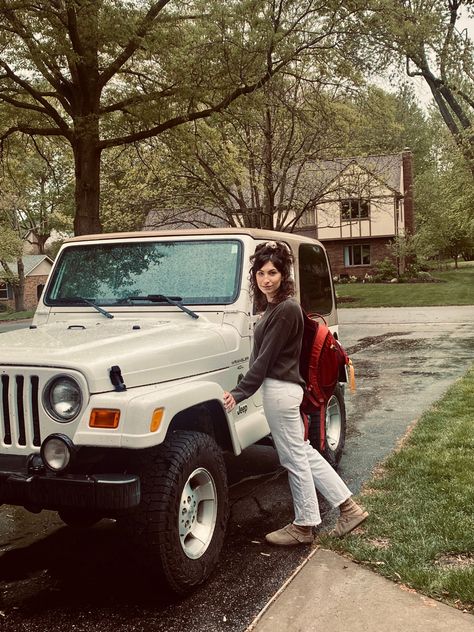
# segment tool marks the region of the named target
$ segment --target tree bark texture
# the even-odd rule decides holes
[[[22,259],[18,257],[17,264],[18,282],[12,284],[13,291],[15,304],[15,312],[25,311],[24,295],[25,283],[24,265]]]
[[[98,147],[98,135],[86,135],[73,142],[73,150],[75,166],[75,205],[76,211],[74,221],[74,231],[76,235],[98,233],[102,231],[99,216],[100,194],[100,159],[101,153]]]

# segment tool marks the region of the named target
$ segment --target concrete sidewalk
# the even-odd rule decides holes
[[[430,632],[474,632],[474,616],[455,609],[396,584],[369,570],[333,552],[322,549],[315,549],[308,559],[267,605],[248,628],[246,632]]]

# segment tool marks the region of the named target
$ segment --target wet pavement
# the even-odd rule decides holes
[[[375,462],[385,457],[393,449],[408,427],[447,390],[450,384],[465,373],[474,360],[474,306],[453,307],[350,309],[340,310],[341,336],[353,359],[356,371],[357,393],[346,397],[349,438],[340,471],[355,492],[370,475]]]
[[[24,319],[26,320],[8,321],[0,321],[0,333],[11,331],[17,329],[25,328],[29,327],[32,322],[32,319]]]
[[[231,486],[232,512],[226,543],[218,569],[206,586],[185,599],[175,600],[158,584],[138,572],[130,559],[127,546],[112,521],[103,521],[91,530],[79,532],[63,526],[54,513],[29,514],[23,508],[0,507],[0,631],[82,631],[121,632],[153,630],[170,632],[186,630],[200,632],[242,631],[308,554],[308,549],[274,550],[262,542],[264,533],[291,520],[291,504],[286,478],[271,447],[259,446],[247,449],[239,459],[230,458],[228,463]],[[442,394],[455,379],[462,376],[471,364],[474,354],[474,307],[453,308],[395,309],[340,309],[341,338],[351,354],[356,369],[357,393],[347,396],[348,436],[340,473],[356,493],[379,461],[392,451],[411,423]],[[330,528],[335,516],[323,503],[323,529]]]

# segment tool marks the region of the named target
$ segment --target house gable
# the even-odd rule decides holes
[[[387,173],[383,166],[379,166],[375,163],[370,169],[368,163],[363,163],[353,158],[326,187],[326,191],[321,200],[328,201],[338,200],[342,197],[352,195],[356,197],[373,198],[384,196],[396,196],[401,194],[401,178],[402,176],[400,168],[397,169],[398,177],[398,186],[394,186],[394,182],[393,173]]]
[[[48,275],[52,267],[53,263],[51,259],[47,256],[43,256],[42,259],[37,262],[31,262],[29,266],[28,272],[26,272],[26,265],[25,268],[25,276],[41,276]]]
[[[327,248],[333,270],[336,274],[361,276],[372,273],[376,262],[391,256],[389,245],[396,236],[413,230],[413,222],[408,222],[412,212],[412,156],[409,150],[396,154],[350,158],[324,162],[328,175],[317,182],[316,187],[323,181],[324,186],[316,204],[309,210],[298,224],[297,231],[321,240]]]
[[[51,269],[53,262],[47,255],[24,255],[22,259],[24,266],[25,278],[24,295],[25,309],[30,310],[35,309],[40,295]],[[4,305],[10,309],[14,309],[15,303],[12,284],[1,279],[6,279],[6,273],[0,266],[0,305]],[[16,262],[8,264],[15,277],[18,273]]]
[[[309,211],[300,223],[300,227],[314,227],[315,235],[320,240],[333,239],[393,237],[398,234],[402,227],[402,202],[403,178],[401,154],[345,159],[338,161],[327,161],[332,178],[326,180],[324,192],[315,207]]]
[[[24,271],[25,277],[32,276],[41,276],[48,275],[54,262],[46,255],[23,255],[22,259],[24,267]],[[18,275],[17,263],[16,262],[8,262],[8,265],[14,277]],[[5,278],[6,274],[4,270],[0,266],[0,278]]]

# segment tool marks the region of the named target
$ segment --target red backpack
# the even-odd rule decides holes
[[[351,390],[355,390],[355,385],[352,364],[342,345],[338,342],[329,329],[323,317],[318,314],[307,315],[302,309],[304,322],[302,349],[300,357],[300,373],[306,384],[303,400],[300,408],[305,426],[305,440],[308,434],[308,415],[320,414],[320,449],[325,449],[325,429],[326,407],[329,400],[333,394],[338,381],[347,381],[345,367],[349,367]],[[311,316],[319,318],[322,322],[315,321]]]

